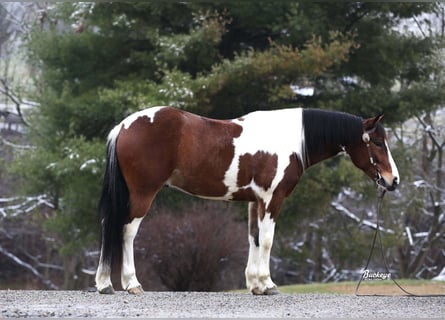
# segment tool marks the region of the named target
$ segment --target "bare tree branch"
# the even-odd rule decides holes
[[[15,263],[20,266],[26,269],[39,279],[40,279],[45,286],[50,289],[57,290],[58,288],[52,281],[46,278],[35,268],[33,266],[22,260],[18,257],[5,249],[0,245],[0,253],[10,259]]]
[[[16,150],[25,150],[36,149],[36,147],[29,145],[19,145],[11,142],[2,137],[0,137],[1,140],[3,144],[7,145],[7,146],[11,147]]]
[[[431,125],[433,124],[428,124],[419,116],[415,116],[424,128],[425,131],[428,135],[432,141],[435,146],[439,149],[443,146],[445,142],[441,143],[436,139],[434,132],[435,131],[433,126]]]
[[[334,208],[339,212],[354,221],[361,226],[362,225],[366,226],[372,229],[376,229],[377,227],[377,223],[372,222],[368,220],[365,220],[361,219],[355,214],[342,205],[338,200],[331,202],[331,206]],[[379,229],[383,232],[389,233],[391,234],[395,234],[394,230],[390,229],[383,228],[382,226],[379,226]]]
[[[21,198],[23,197],[4,198],[0,198],[0,204],[8,204],[5,206],[0,208],[0,217],[16,217],[20,215],[29,213],[39,206],[44,206],[49,208],[54,209],[54,205],[49,201],[47,195],[44,194],[36,196],[30,197]]]
[[[1,83],[2,87],[0,87],[0,93],[3,94],[13,102],[16,108],[17,113],[24,125],[28,127],[30,126],[28,122],[25,119],[21,109],[21,105],[23,104],[22,100],[18,95],[13,93],[8,84],[6,80],[7,79],[1,78],[0,81],[0,85]]]

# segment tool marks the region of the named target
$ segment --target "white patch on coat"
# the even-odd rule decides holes
[[[289,164],[291,155],[295,153],[302,164],[303,162],[303,143],[304,137],[302,116],[302,109],[299,108],[295,109],[287,109],[268,111],[259,111],[251,113],[239,119],[232,120],[244,128],[240,136],[234,139],[235,155],[225,175],[223,183],[227,186],[228,190],[224,198],[227,199],[232,199],[232,194],[241,189],[252,188],[266,203],[269,202],[273,191],[282,179],[285,171]],[[253,180],[247,185],[238,187],[237,183],[239,168],[239,158],[247,153],[253,155],[259,151],[273,155],[277,155],[277,172],[272,182],[270,189],[265,190],[260,186],[256,185]]]
[[[390,162],[391,169],[394,179],[396,179],[397,183],[400,184],[400,178],[399,174],[398,169],[393,158],[387,142],[385,139],[385,144],[387,149],[389,162]]]
[[[138,119],[142,117],[147,117],[149,118],[151,123],[153,123],[154,119],[156,113],[162,109],[167,108],[164,106],[157,106],[159,107],[154,107],[145,109],[134,113],[128,116],[124,119],[111,130],[108,136],[108,141],[115,140],[116,140],[122,128],[127,129]]]
[[[136,277],[136,274],[134,262],[134,254],[133,245],[134,239],[136,235],[141,222],[142,222],[143,218],[134,218],[131,223],[124,225],[123,242],[123,261],[121,275],[121,281],[122,287],[126,290],[140,286],[140,284]]]
[[[130,115],[123,120],[119,126],[120,127],[123,125],[124,128],[127,129],[132,125],[132,123],[141,117],[147,117],[149,118],[151,123],[153,123],[155,115],[157,112],[164,108],[167,108],[164,106],[157,106],[159,107],[154,107],[145,109],[134,113]]]

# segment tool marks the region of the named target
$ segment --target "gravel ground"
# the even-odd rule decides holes
[[[118,292],[113,295],[101,295],[95,292],[73,291],[14,291],[0,291],[0,318],[16,317],[47,318],[81,317],[92,318],[121,318],[125,317],[156,318],[305,318],[313,317],[320,318],[357,318],[361,317],[384,318],[445,318],[445,297],[365,296],[326,294],[282,294],[275,296],[255,296],[245,293],[209,293],[187,292],[147,292],[140,296],[133,296],[123,292]]]

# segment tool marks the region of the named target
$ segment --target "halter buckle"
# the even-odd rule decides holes
[[[362,140],[367,144],[370,142],[370,136],[368,132],[364,132],[362,136]]]

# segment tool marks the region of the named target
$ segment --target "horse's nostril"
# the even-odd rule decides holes
[[[399,178],[397,177],[395,177],[393,181],[393,184],[397,185],[398,183],[399,185]]]

